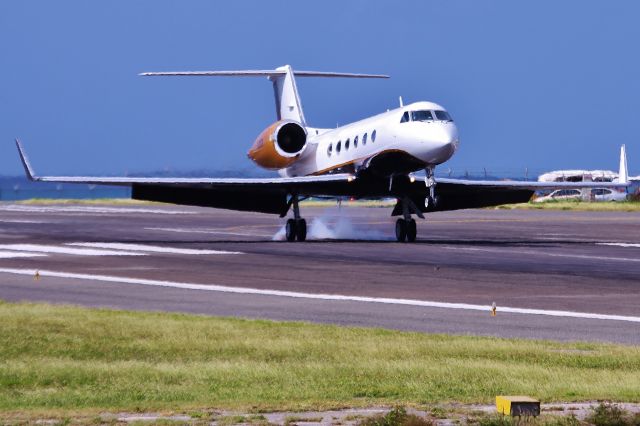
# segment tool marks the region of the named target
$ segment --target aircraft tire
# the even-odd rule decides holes
[[[286,233],[286,240],[290,242],[295,241],[297,233],[296,221],[293,219],[288,219],[286,223],[285,229]]]
[[[410,219],[412,220],[406,221],[406,237],[408,242],[415,242],[417,235],[417,228],[415,219]]]
[[[403,242],[406,240],[407,236],[407,225],[405,220],[403,219],[398,219],[396,222],[395,230],[397,242]]]
[[[297,241],[302,242],[306,240],[307,234],[307,229],[306,220],[304,219],[299,219],[296,224],[296,235]]]

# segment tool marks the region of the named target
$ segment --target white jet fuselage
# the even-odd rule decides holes
[[[279,171],[282,176],[303,176],[352,171],[356,172],[367,167],[370,161],[377,156],[392,153],[399,154],[400,158],[406,158],[415,170],[440,164],[448,160],[455,152],[459,143],[458,131],[454,122],[449,119],[445,120],[436,118],[435,111],[447,112],[442,106],[431,102],[417,102],[334,129],[319,129],[307,127],[308,141],[304,151],[298,160],[290,166]],[[433,119],[413,120],[412,113],[417,111],[422,112],[428,111]],[[398,172],[402,171],[404,165],[399,164]],[[408,115],[408,120],[403,121],[403,117]]]

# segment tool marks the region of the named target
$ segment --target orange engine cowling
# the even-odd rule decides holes
[[[306,146],[307,132],[298,122],[290,120],[282,120],[274,123],[264,130],[258,137],[251,148],[248,152],[248,157],[260,166],[270,169],[279,169],[287,167],[299,159]]]

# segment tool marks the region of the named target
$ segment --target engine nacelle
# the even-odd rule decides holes
[[[248,157],[260,166],[270,169],[279,169],[287,167],[298,160],[306,147],[307,133],[305,129],[297,122],[292,120],[280,120],[271,125],[260,134],[248,152]]]

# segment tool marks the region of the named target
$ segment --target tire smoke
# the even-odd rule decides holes
[[[344,209],[337,208],[333,208],[324,211],[318,216],[311,218],[310,223],[308,223],[307,240],[393,240],[392,235],[388,235],[376,229],[372,229],[370,225],[366,223],[357,224]],[[283,224],[271,239],[275,241],[281,241],[285,240],[285,225]]]

